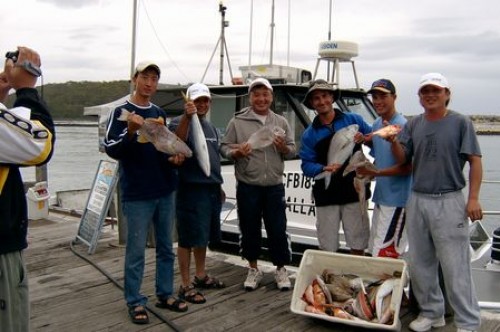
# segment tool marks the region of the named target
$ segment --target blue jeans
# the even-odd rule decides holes
[[[172,246],[172,233],[175,214],[175,191],[165,196],[155,199],[136,201],[126,201],[122,202],[123,212],[126,219],[128,229],[125,260],[125,280],[124,287],[125,299],[129,307],[140,305],[145,305],[147,301],[147,297],[140,293],[144,269],[145,259],[145,251],[149,227],[152,221],[155,229],[156,247],[156,278],[155,282],[156,290],[156,296],[160,299],[166,299],[173,294],[174,272],[174,263],[175,257]]]
[[[286,229],[287,224],[286,211],[285,193],[283,184],[271,186],[259,186],[247,184],[240,181],[237,184],[237,192],[236,190],[239,224],[241,233],[240,238],[241,253],[243,257],[249,261],[254,261],[259,258],[261,250],[261,240],[262,236],[261,231],[263,219],[267,235],[270,257],[274,266],[282,266],[290,263],[291,259],[291,245],[289,236]]]

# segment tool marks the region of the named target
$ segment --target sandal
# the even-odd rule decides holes
[[[158,299],[158,301],[155,305],[156,307],[166,309],[177,312],[186,312],[188,309],[188,307],[184,301],[176,298],[174,297],[170,297],[166,299]]]
[[[199,278],[195,275],[193,283],[195,287],[206,289],[217,289],[226,288],[225,284],[221,281],[213,277],[210,277],[206,274],[204,278]]]
[[[183,287],[182,284],[179,289],[178,296],[181,299],[194,304],[202,304],[206,302],[204,295],[200,292],[196,290],[193,284],[191,284],[191,285]]]
[[[149,323],[149,319],[148,314],[144,307],[145,306],[139,305],[137,306],[129,307],[128,312],[132,322],[135,324],[147,324]]]

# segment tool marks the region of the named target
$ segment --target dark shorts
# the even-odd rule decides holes
[[[198,184],[180,183],[177,194],[177,221],[178,245],[185,248],[198,247],[207,247],[209,243],[213,243],[220,242],[220,230],[221,194],[221,186],[218,184]]]

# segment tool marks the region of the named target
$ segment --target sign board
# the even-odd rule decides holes
[[[102,227],[111,203],[117,180],[118,162],[101,160],[98,167],[80,223],[76,239],[81,241],[89,246],[88,254],[93,254],[96,248],[100,233]]]

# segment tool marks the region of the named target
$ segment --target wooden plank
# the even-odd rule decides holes
[[[292,314],[289,309],[292,291],[279,291],[274,284],[273,267],[264,267],[265,275],[259,288],[251,292],[245,291],[242,284],[247,274],[245,264],[234,264],[238,259],[228,260],[229,255],[209,251],[206,264],[208,273],[224,281],[228,287],[221,289],[202,290],[208,300],[204,305],[189,304],[189,310],[185,313],[178,313],[155,308],[155,248],[146,248],[146,260],[142,291],[149,299],[149,305],[160,317],[150,314],[151,323],[145,326],[133,325],[129,319],[122,291],[91,265],[74,254],[70,249],[70,243],[75,237],[79,218],[54,216],[47,222],[40,221],[30,224],[30,234],[31,244],[25,255],[28,268],[32,314],[31,321],[33,331],[118,331],[175,331],[162,320],[169,320],[183,331],[332,331],[358,332],[368,330]],[[123,284],[123,273],[125,248],[112,245],[117,237],[117,231],[109,228],[101,239],[94,254],[88,256],[86,246],[75,245],[74,250],[101,267],[119,283]],[[402,331],[407,332],[409,322],[417,316],[406,309],[401,310]],[[500,330],[498,320],[493,319],[483,325],[489,329],[480,331],[491,331]],[[456,331],[451,318],[447,318],[448,325],[438,331],[442,332]],[[175,267],[175,288],[179,285],[180,277],[176,262]],[[190,271],[194,276],[194,265]]]

